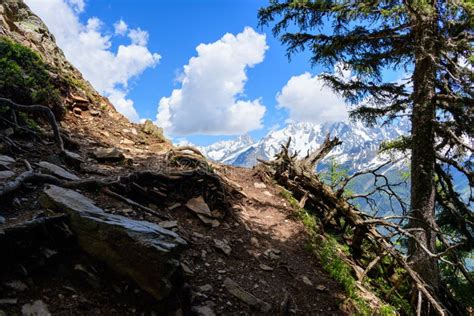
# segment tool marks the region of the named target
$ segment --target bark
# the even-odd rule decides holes
[[[435,253],[436,233],[429,227],[434,225],[435,193],[435,184],[434,180],[435,166],[434,122],[435,118],[435,79],[436,67],[433,59],[436,54],[436,43],[434,35],[436,31],[435,17],[425,17],[426,21],[419,23],[415,33],[417,37],[419,50],[415,52],[415,67],[413,75],[413,104],[412,123],[411,190],[411,207],[410,214],[413,219],[409,221],[409,226],[424,229],[414,233],[416,239],[424,245],[430,252]],[[439,271],[436,258],[431,258],[421,249],[419,244],[410,239],[409,246],[409,254],[413,269],[437,292],[440,286]]]

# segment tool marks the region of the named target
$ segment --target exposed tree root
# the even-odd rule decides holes
[[[52,111],[48,107],[40,105],[22,105],[18,104],[11,100],[6,98],[0,97],[0,103],[8,107],[13,111],[18,111],[27,113],[31,113],[40,114],[44,115],[47,119],[52,128],[56,144],[61,151],[64,151],[64,145],[56,119]]]
[[[420,293],[420,300],[428,302],[438,315],[445,315],[449,314],[438,294],[433,292],[429,285],[412,269],[406,257],[400,253],[392,243],[389,237],[381,235],[376,228],[379,225],[395,228],[397,233],[409,238],[414,237],[409,231],[388,220],[371,218],[343,199],[340,192],[333,192],[330,187],[322,183],[315,173],[315,164],[323,158],[329,151],[340,143],[337,138],[330,140],[328,136],[325,141],[315,153],[306,155],[304,159],[298,160],[295,154],[290,154],[289,147],[291,139],[282,147],[282,151],[277,155],[275,160],[268,162],[262,162],[261,167],[265,177],[271,178],[291,192],[296,199],[300,201],[300,205],[305,205],[306,209],[310,210],[322,220],[323,229],[336,230],[343,233],[348,229],[352,236],[351,253],[354,259],[353,264],[359,264],[361,258],[371,258],[366,269],[361,268],[360,266],[354,267],[354,271],[363,271],[359,275],[360,281],[376,266],[382,263],[381,256],[389,256],[395,265],[403,268],[411,280],[413,292]],[[441,254],[426,253],[436,257],[441,257]],[[417,310],[417,301],[413,309]],[[384,277],[389,281],[389,274]],[[446,251],[452,251],[449,247]]]

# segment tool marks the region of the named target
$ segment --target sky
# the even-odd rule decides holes
[[[273,129],[281,128],[289,121],[305,121],[314,123],[347,120],[347,108],[343,100],[322,83],[318,76],[323,71],[333,70],[310,66],[308,53],[299,53],[288,60],[284,46],[273,36],[270,27],[259,28],[257,15],[258,9],[269,4],[267,0],[52,0],[25,0],[32,10],[43,19],[70,62],[77,67],[99,92],[108,97],[120,112],[136,123],[148,118],[165,129],[165,134],[176,142],[185,140],[198,145],[205,145],[248,133],[255,139],[259,139]]]

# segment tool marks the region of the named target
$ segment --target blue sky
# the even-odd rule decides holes
[[[232,138],[248,130],[249,134],[256,139],[265,135],[270,129],[284,125],[288,119],[313,121],[317,123],[324,119],[339,119],[345,116],[341,100],[321,85],[316,75],[322,71],[319,67],[311,68],[308,61],[309,55],[305,53],[294,55],[289,63],[285,53],[285,49],[273,35],[268,27],[262,29],[258,27],[257,13],[259,8],[268,4],[268,0],[158,0],[95,0],[26,0],[27,4],[42,18],[56,37],[59,45],[75,66],[79,68],[101,93],[108,95],[114,104],[132,105],[137,113],[126,116],[133,117],[156,119],[158,105],[161,99],[171,96],[173,89],[182,89],[182,83],[177,79],[183,76],[183,66],[188,65],[191,57],[199,56],[196,50],[197,45],[217,43],[227,32],[236,37],[250,26],[258,35],[249,35],[255,43],[263,38],[255,38],[261,34],[265,35],[264,43],[268,48],[264,51],[260,48],[263,58],[252,56],[242,62],[246,77],[242,82],[243,86],[234,96],[236,102],[240,100],[259,103],[253,109],[264,107],[265,113],[261,120],[261,127],[250,124],[240,127],[242,117],[234,129],[218,128],[204,131],[197,129],[176,129],[185,133],[168,133],[174,140],[185,139],[199,145],[205,145],[219,140]],[[199,106],[212,106],[212,96],[195,93],[178,106],[182,110],[195,100]],[[131,47],[130,30],[146,31],[148,40],[136,41],[141,47]],[[121,45],[136,49],[136,58],[131,61],[119,57],[118,49]],[[119,35],[113,25],[122,20],[127,26],[127,31]],[[78,38],[87,42],[83,47],[92,43],[92,48],[79,53]],[[198,76],[190,90],[194,91],[207,81]],[[221,118],[215,117],[209,124],[226,124],[228,113]],[[195,109],[181,117],[198,118],[200,111]],[[218,71],[224,82],[226,74],[217,69],[207,69],[207,76],[212,76],[213,71]],[[101,54],[110,54],[110,66],[101,61]],[[286,84],[287,88],[277,102],[276,96]],[[116,69],[114,64],[129,65]],[[97,56],[90,55],[99,46]],[[308,108],[312,104],[312,113],[306,114]],[[319,116],[320,111],[329,111],[326,115]],[[122,79],[110,80],[115,74]],[[229,49],[240,49],[237,43]],[[212,67],[204,62],[200,67]],[[255,118],[251,112],[248,119]]]

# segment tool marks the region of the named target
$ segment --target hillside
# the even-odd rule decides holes
[[[7,0],[0,5],[0,31],[3,50],[22,53],[19,60],[12,54],[8,62],[18,63],[25,76],[37,76],[21,60],[29,57],[39,69],[47,69],[52,89],[57,89],[59,100],[54,106],[42,99],[37,100],[55,112],[63,145],[52,139],[54,123],[43,118],[44,110],[29,114],[26,107],[19,108],[18,114],[25,111],[16,122],[2,113],[1,179],[0,244],[7,259],[1,261],[0,292],[0,313],[9,315],[118,314],[122,315],[175,313],[203,315],[244,313],[293,314],[321,313],[348,314],[353,308],[344,289],[325,272],[317,258],[305,249],[310,241],[310,235],[279,188],[265,185],[255,171],[201,162],[185,151],[176,151],[151,122],[132,124],[116,111],[107,99],[100,96],[72,65],[68,63],[44,24],[20,0]],[[14,97],[35,100],[32,92],[20,90]],[[2,98],[4,110],[15,105]]]
[[[442,310],[438,299],[410,268],[388,239],[380,234],[374,224],[378,219],[363,214],[323,183],[314,172],[314,164],[332,154],[339,155],[340,139],[323,136],[327,128],[295,125],[279,138],[298,134],[297,147],[312,154],[306,159],[290,156],[288,146],[278,140],[271,145],[277,160],[250,168],[224,165],[225,157],[235,156],[245,148],[259,148],[246,136],[237,143],[222,143],[209,150],[218,162],[209,160],[196,148],[190,146],[174,147],[163,135],[162,130],[150,121],[135,125],[117,112],[108,100],[99,94],[65,58],[44,23],[20,0],[5,0],[0,5],[0,107],[0,248],[4,255],[0,261],[0,315],[383,315],[414,314],[418,293],[422,293],[437,311]],[[355,135],[343,125],[338,125],[340,138],[352,136],[353,142],[371,154],[375,147],[361,135]],[[370,166],[371,158],[365,155],[358,164]],[[316,138],[321,146],[312,147]],[[461,309],[450,306],[454,312]]]

